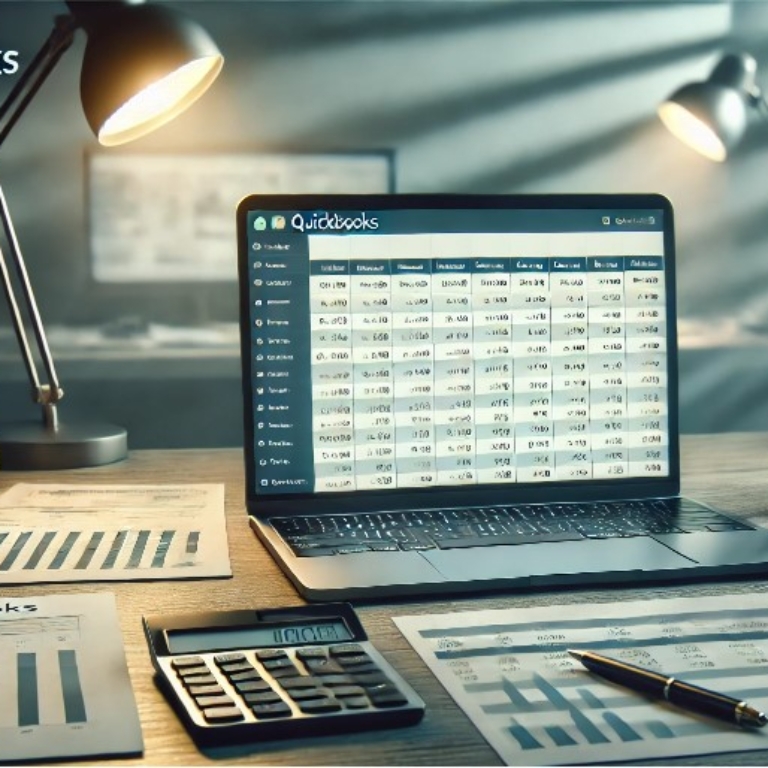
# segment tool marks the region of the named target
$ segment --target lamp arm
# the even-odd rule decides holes
[[[42,405],[46,424],[52,429],[56,429],[56,417],[55,404],[63,397],[64,392],[59,383],[57,374],[35,298],[15,232],[3,191],[0,186],[0,219],[9,248],[11,261],[15,268],[22,298],[35,336],[36,346],[46,372],[47,384],[41,384],[16,296],[13,282],[2,249],[0,249],[0,273],[4,290],[11,312],[11,318],[18,343],[32,389],[32,399]]]
[[[47,383],[41,385],[13,282],[4,253],[0,248],[0,280],[9,305],[13,327],[32,389],[32,400],[42,405],[44,422],[49,430],[56,431],[57,425],[56,403],[65,395],[59,383],[46,335],[4,194],[0,187],[0,220],[9,249],[9,260],[14,266],[19,287],[19,292],[35,337],[36,346],[47,375]],[[53,30],[50,35],[0,107],[0,146],[8,135],[60,58],[72,43],[78,24],[72,16],[63,15],[56,18]]]

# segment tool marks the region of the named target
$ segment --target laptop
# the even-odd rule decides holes
[[[237,212],[245,437],[246,503],[253,530],[305,599],[318,601],[762,574],[768,562],[768,533],[680,496],[673,210],[660,195],[318,195],[253,195],[241,201]]]

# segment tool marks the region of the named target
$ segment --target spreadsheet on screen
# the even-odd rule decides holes
[[[634,478],[669,475],[669,390],[666,272],[662,210],[618,212],[586,210],[388,210],[359,212],[259,211],[249,212],[251,343],[256,452],[256,493],[311,493]]]

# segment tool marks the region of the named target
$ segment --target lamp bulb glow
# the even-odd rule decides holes
[[[203,94],[216,78],[223,65],[223,57],[219,55],[204,56],[186,64],[148,86],[120,106],[104,123],[98,133],[98,141],[105,146],[114,146],[134,140],[147,134],[171,120],[185,110]]]
[[[725,145],[712,128],[686,108],[672,101],[666,101],[659,106],[658,111],[659,117],[671,133],[682,142],[709,159],[718,162],[723,162],[727,156],[727,151]]]

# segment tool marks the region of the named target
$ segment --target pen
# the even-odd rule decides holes
[[[569,654],[578,660],[591,672],[630,689],[664,699],[683,708],[720,719],[742,725],[762,727],[768,722],[766,715],[750,706],[746,702],[710,690],[686,683],[678,679],[632,665],[588,651],[567,650]]]

